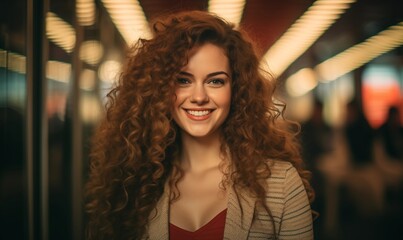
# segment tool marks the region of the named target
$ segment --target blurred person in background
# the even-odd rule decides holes
[[[352,219],[352,209],[348,209],[353,203],[354,209],[358,211],[358,216],[370,216],[378,214],[383,207],[382,196],[382,191],[383,185],[380,174],[374,160],[375,132],[369,123],[362,110],[359,101],[353,100],[346,105],[346,113],[345,132],[348,154],[348,164],[344,170],[345,174],[342,180],[346,191],[344,197],[346,197],[344,204],[346,209],[344,215]],[[345,203],[352,202],[349,204]]]
[[[325,177],[318,167],[324,156],[328,155],[333,149],[334,139],[334,130],[324,121],[323,114],[323,104],[319,99],[315,99],[311,118],[301,124],[301,133],[300,135],[302,147],[302,155],[307,168],[312,174],[311,182],[312,186],[315,190],[315,200],[312,204],[312,209],[322,215],[325,211],[325,195],[326,187],[324,183],[325,181]],[[315,235],[318,236],[322,235],[324,221],[314,221],[314,225]]]
[[[282,118],[281,104],[274,103],[275,81],[259,70],[259,61],[252,44],[244,34],[223,20],[206,12],[195,11],[174,14],[154,23],[154,37],[150,40],[140,40],[131,50],[119,82],[109,94],[106,116],[94,136],[91,158],[91,168],[87,189],[86,209],[89,217],[87,235],[88,239],[197,239],[313,239],[311,202],[314,196],[313,191],[308,181],[309,173],[303,167],[293,123]]]
[[[323,116],[323,105],[317,98],[314,102],[312,117],[305,122],[301,124],[301,139],[303,158],[309,170],[310,169],[315,169],[317,164],[318,159],[325,154],[328,154],[332,149],[332,141],[333,129],[324,121]]]
[[[360,167],[367,166],[373,162],[374,131],[370,125],[363,112],[358,102],[354,100],[347,104],[347,118],[345,128],[345,133],[349,150],[351,156],[350,161],[354,167]]]
[[[380,166],[385,184],[384,196],[385,200],[385,214],[388,216],[392,216],[392,219],[401,225],[403,221],[402,215],[403,211],[402,201],[403,203],[403,128],[402,121],[398,106],[394,105],[389,108],[387,117],[385,121],[378,130],[379,136],[383,150],[383,164]]]
[[[385,152],[389,158],[389,159],[403,161],[403,129],[402,122],[400,116],[399,109],[395,106],[391,106],[388,111],[387,119],[386,120],[379,129]]]
[[[401,198],[400,195],[401,190],[402,176],[401,172],[402,167],[396,164],[392,164],[383,147],[386,142],[382,138],[383,126],[377,130],[373,129],[366,118],[358,101],[354,100],[347,105],[347,110],[345,130],[346,141],[348,148],[349,163],[341,179],[339,193],[340,197],[339,201],[340,217],[339,221],[346,235],[353,239],[360,237],[364,239],[395,239],[389,237],[394,235],[395,226],[401,224],[401,220],[395,221],[399,218],[400,214],[395,214],[401,211]],[[356,228],[363,229],[370,229],[364,233],[352,231]],[[398,128],[394,128],[394,131],[398,131]],[[396,205],[396,200],[400,202]]]

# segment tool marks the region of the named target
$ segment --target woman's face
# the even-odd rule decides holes
[[[207,43],[197,48],[191,56],[187,65],[183,67],[180,73],[177,77],[176,88],[176,97],[173,108],[173,118],[185,134],[195,137],[204,137],[215,134],[227,117],[230,109],[231,99],[231,78],[228,59],[223,49],[213,44]]]

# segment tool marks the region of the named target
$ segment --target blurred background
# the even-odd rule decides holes
[[[216,13],[247,32],[255,42],[261,55],[262,68],[267,68],[277,76],[279,97],[288,103],[286,113],[288,117],[301,123],[302,152],[308,168],[312,173],[312,183],[316,191],[316,200],[311,207],[321,215],[314,221],[315,239],[403,239],[400,230],[403,226],[403,13],[400,0],[250,0],[246,1],[202,0],[2,0],[0,5],[0,239],[83,239],[85,216],[83,212],[82,189],[87,176],[89,139],[94,128],[104,113],[105,96],[116,79],[126,48],[139,38],[151,38],[149,20],[162,14],[186,10],[202,10]]]

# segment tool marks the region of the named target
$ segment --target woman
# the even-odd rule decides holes
[[[259,71],[259,61],[251,44],[242,33],[221,19],[205,12],[194,11],[173,15],[154,23],[154,38],[150,40],[141,40],[131,50],[117,86],[108,95],[110,99],[105,119],[95,134],[90,175],[87,187],[87,211],[89,215],[88,238],[93,239],[305,239],[312,239],[312,217],[309,203],[313,198],[313,192],[307,179],[308,173],[302,169],[302,163],[294,135],[287,121],[281,120],[282,112],[273,99],[275,82]]]

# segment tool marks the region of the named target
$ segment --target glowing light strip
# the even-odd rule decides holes
[[[70,79],[71,75],[71,64],[51,60],[47,62],[46,69],[46,78],[65,83],[68,83]]]
[[[400,22],[399,24],[392,26],[385,30],[361,43],[354,46],[329,59],[316,66],[315,69],[320,75],[320,80],[325,82],[334,80],[343,75],[354,70],[382,54],[395,48],[403,44],[403,22]]]
[[[286,81],[285,85],[287,91],[290,96],[297,97],[301,96],[310,91],[316,87],[318,83],[317,80],[316,75],[313,69],[309,68],[304,68],[289,77]]]
[[[74,48],[76,40],[76,34],[74,28],[69,24],[60,18],[55,14],[51,12],[47,12],[46,23],[46,34],[49,40],[50,40],[63,49],[67,52],[70,53]]]
[[[90,26],[94,24],[95,20],[95,5],[94,0],[76,0],[76,13],[77,19],[79,24],[83,26]]]
[[[0,67],[6,68],[7,64],[7,58],[6,60],[7,55],[7,51],[6,51],[2,49],[0,49]]]
[[[27,73],[26,72],[26,57],[22,55],[16,53],[8,52],[8,54],[6,50],[0,49],[0,67],[5,68],[6,68],[11,71],[23,74]]]
[[[208,11],[212,13],[214,13],[223,18],[227,21],[233,23],[237,27],[238,27],[242,18],[243,13],[245,4],[245,0],[210,0],[208,4]]]
[[[26,57],[22,55],[16,53],[8,52],[0,48],[0,67],[4,67],[11,71],[23,74],[27,73],[26,72]],[[61,62],[57,61],[48,61],[46,68],[46,78],[61,82],[68,83],[71,75],[71,64]]]
[[[126,42],[126,43],[130,45],[137,41],[140,38],[151,38],[152,34],[149,27],[148,22],[145,16],[142,8],[140,4],[137,0],[102,0],[102,2],[111,17],[112,20]]]
[[[384,53],[402,45],[403,45],[403,22],[400,22],[399,24],[392,26],[376,35],[371,37],[363,42],[358,44],[319,64],[314,68],[315,76],[315,81],[313,77],[307,78],[306,72],[312,71],[308,68],[302,69],[289,77],[286,81],[287,90],[290,95],[295,97],[304,95],[305,94],[316,87],[319,79],[322,82],[328,82],[336,79],[358,68]]]
[[[18,73],[25,74],[26,72],[26,58],[25,56],[13,53],[9,53],[8,56],[8,69]]]
[[[4,67],[11,71],[23,74],[27,73],[26,72],[26,57],[22,55],[10,52],[8,54],[3,50],[0,49],[0,67]],[[68,83],[71,73],[71,65],[69,64],[57,61],[48,61],[46,71],[46,78],[61,82]],[[6,55],[7,55],[7,63],[3,61],[5,61]]]
[[[275,76],[279,76],[287,69],[289,65],[305,52],[350,6],[356,0],[317,0],[280,38],[266,53],[262,59],[262,68],[272,72]]]

